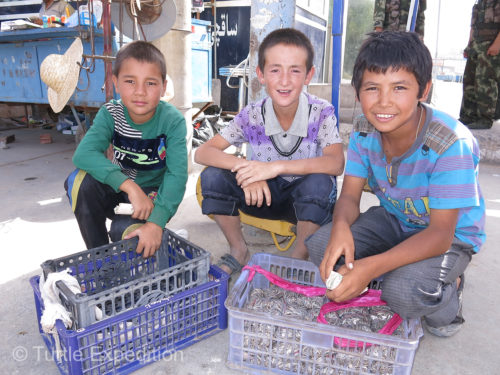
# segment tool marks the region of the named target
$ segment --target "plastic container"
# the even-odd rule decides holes
[[[61,281],[56,282],[64,308],[71,312],[74,320],[73,329],[86,327],[102,319],[108,318],[140,306],[202,284],[207,282],[210,263],[208,252],[166,229],[164,232],[161,246],[152,258],[144,258],[136,252],[137,238],[121,241],[53,260],[48,260],[41,265],[45,278],[49,272],[58,272],[69,268],[72,275],[77,278],[83,292],[75,294]]]
[[[90,25],[90,13],[88,5],[85,4],[80,6],[78,9],[78,13],[80,18],[80,25]],[[97,24],[95,14],[93,14],[92,17],[92,24],[95,28]],[[101,8],[102,10],[102,5]]]
[[[133,309],[124,313],[93,324],[89,327],[76,330],[67,330],[59,319],[56,323],[57,335],[48,334],[43,332],[39,323],[39,330],[45,343],[61,374],[72,375],[128,374],[150,363],[161,359],[171,354],[206,338],[227,328],[227,311],[223,304],[227,296],[228,275],[217,267],[210,266],[210,280],[206,283],[178,293],[165,299]],[[39,287],[39,276],[29,279],[34,292],[37,321],[39,322],[44,308]]]
[[[229,349],[227,365],[232,368],[254,374],[266,373],[295,374],[410,374],[416,350],[423,332],[420,320],[411,320],[403,321],[405,338],[365,332],[282,316],[278,317],[244,308],[251,291],[256,288],[267,289],[270,283],[263,275],[256,273],[252,281],[247,283],[249,271],[243,271],[231,291],[225,304],[229,315]],[[269,254],[260,253],[253,256],[249,264],[257,264],[285,279],[299,284],[324,287],[319,271],[313,263]],[[346,339],[358,343],[351,348],[341,339]],[[344,342],[342,347],[334,342]]]

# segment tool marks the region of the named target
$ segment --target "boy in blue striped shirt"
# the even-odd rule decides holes
[[[347,300],[359,295],[371,280],[383,276],[382,297],[394,311],[405,319],[423,317],[429,332],[441,336],[450,336],[458,331],[464,321],[461,313],[464,272],[474,253],[478,252],[485,239],[484,227],[485,207],[478,181],[479,148],[476,139],[464,125],[450,116],[424,104],[431,85],[432,59],[428,50],[415,33],[385,31],[371,34],[361,48],[354,67],[352,82],[364,113],[356,121],[350,137],[342,191],[335,207],[332,223],[323,226],[305,242],[312,260],[319,266],[322,278],[326,280],[334,268],[344,276],[339,286],[327,294],[329,298],[338,302]],[[366,181],[380,202],[380,206],[372,207],[364,213],[360,214],[360,200]]]

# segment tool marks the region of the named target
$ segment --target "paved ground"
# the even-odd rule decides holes
[[[8,149],[0,149],[0,241],[3,260],[0,265],[0,332],[4,338],[0,344],[0,374],[58,374],[57,368],[46,352],[36,324],[34,304],[29,278],[40,273],[39,264],[46,260],[61,257],[84,249],[76,223],[66,200],[62,184],[66,176],[73,168],[71,160],[75,145],[72,138],[50,130],[46,131],[27,129],[4,131],[0,131],[0,135],[15,134],[16,140]],[[488,210],[487,227],[488,239],[480,254],[475,256],[466,274],[464,314],[467,321],[462,330],[453,338],[441,339],[425,333],[416,354],[413,370],[414,375],[445,374],[500,374],[500,358],[498,354],[500,307],[496,300],[500,283],[500,261],[497,253],[500,236],[498,229],[500,225],[500,162],[481,165],[480,179]],[[227,330],[157,363],[151,364],[136,372],[136,374],[215,374],[222,375],[235,373],[225,365],[229,335]],[[199,169],[196,165],[189,179],[187,192],[178,213],[168,226],[172,229],[186,228],[191,241],[210,251],[217,260],[226,250],[223,237],[213,221],[201,215],[194,194],[194,188]],[[255,242],[251,248],[252,252],[267,251],[277,252],[272,245]],[[38,143],[41,132],[52,134],[55,143],[44,145]],[[364,209],[374,203],[371,194],[363,198]],[[486,135],[500,140],[500,131],[494,129]]]

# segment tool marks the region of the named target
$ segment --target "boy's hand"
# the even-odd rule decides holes
[[[351,230],[348,226],[344,228],[343,226],[337,225],[333,225],[332,230],[331,239],[326,248],[323,259],[319,267],[321,277],[325,282],[339,259],[343,254],[345,259],[346,269],[352,269],[354,260],[354,242]]]
[[[152,256],[157,251],[161,244],[163,229],[156,224],[151,222],[148,222],[143,225],[126,236],[125,235],[124,239],[128,239],[137,236],[139,236],[138,246],[137,244],[136,252],[140,254],[142,253],[144,258]]]
[[[131,217],[135,219],[146,220],[148,219],[154,207],[153,201],[139,188],[139,190],[135,190],[127,195],[133,207],[134,211]]]
[[[127,194],[129,200],[133,207],[134,212],[131,217],[135,219],[144,220],[148,219],[154,207],[154,203],[144,192],[138,184],[131,180],[127,179],[120,185],[119,189]]]
[[[336,271],[343,275],[342,281],[335,289],[327,291],[326,296],[331,300],[338,302],[347,301],[360,295],[373,278],[372,276],[370,256],[356,261],[353,269],[350,269],[344,265]]]
[[[277,169],[277,164],[273,162],[245,161],[240,163],[233,168],[231,172],[236,172],[236,178],[238,185],[244,188],[256,182],[261,181],[265,181],[272,178],[276,177],[279,173]]]
[[[251,184],[243,188],[245,195],[245,201],[248,206],[254,206],[261,207],[265,199],[267,206],[271,206],[271,193],[269,189],[268,185],[266,181],[259,181]]]

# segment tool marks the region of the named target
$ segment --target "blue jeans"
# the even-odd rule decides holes
[[[314,174],[306,175],[291,182],[279,177],[274,178],[267,181],[271,194],[271,205],[267,206],[264,202],[263,207],[250,206],[245,203],[245,196],[243,190],[237,183],[234,173],[228,170],[214,167],[207,167],[201,174],[201,185],[203,198],[202,205],[202,212],[207,215],[212,214],[218,215],[239,216],[238,210],[255,217],[270,219],[284,220],[294,223],[298,221],[310,221],[316,224],[321,225],[330,222],[337,193],[336,184],[330,175],[322,174]]]

